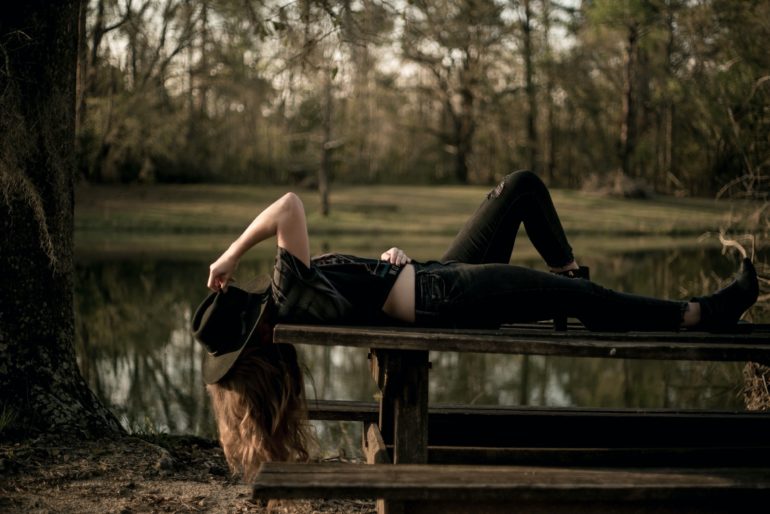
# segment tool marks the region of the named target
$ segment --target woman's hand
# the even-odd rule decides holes
[[[215,292],[220,290],[225,291],[229,282],[233,280],[232,276],[236,269],[239,261],[238,257],[228,252],[226,252],[210,265],[210,274],[208,280],[207,287]]]
[[[393,264],[401,266],[411,262],[411,258],[406,255],[404,251],[396,247],[392,247],[392,248],[386,251],[381,255],[380,260],[387,261]]]

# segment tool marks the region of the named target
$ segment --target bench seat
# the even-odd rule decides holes
[[[740,510],[755,502],[762,504],[770,499],[770,468],[630,469],[584,469],[549,467],[443,465],[369,465],[330,463],[263,463],[252,491],[254,498],[376,498],[399,502],[404,512],[513,512],[572,512],[724,512]]]

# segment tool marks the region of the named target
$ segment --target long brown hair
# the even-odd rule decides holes
[[[308,460],[309,428],[302,375],[294,347],[287,344],[264,344],[245,349],[234,366],[221,381],[207,386],[212,402],[220,438],[228,464],[234,473],[241,473],[247,482],[253,479],[262,461]]]

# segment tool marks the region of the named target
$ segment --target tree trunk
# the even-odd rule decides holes
[[[620,156],[622,171],[627,175],[632,176],[632,158],[636,143],[636,112],[634,84],[638,41],[638,26],[634,23],[628,27],[628,32],[625,50],[624,85],[622,108],[622,118],[620,138]]]
[[[455,117],[455,135],[456,143],[455,147],[456,151],[455,156],[455,176],[458,182],[462,184],[467,184],[469,179],[469,162],[473,149],[473,138],[475,130],[475,124],[473,112],[474,97],[473,93],[469,87],[464,87],[461,92],[461,103],[460,112]]]
[[[331,172],[331,161],[332,143],[331,139],[332,121],[332,104],[333,100],[332,89],[332,70],[325,70],[325,91],[323,125],[323,136],[321,162],[319,169],[318,182],[318,186],[321,203],[321,212],[324,217],[328,216],[329,212],[329,198],[328,183]]]
[[[537,104],[536,91],[534,81],[533,58],[532,31],[532,26],[531,22],[532,12],[529,0],[524,0],[523,4],[525,12],[524,18],[522,21],[523,47],[525,70],[525,86],[528,104],[527,125],[527,133],[528,165],[530,170],[534,172],[538,171],[538,146],[536,125],[537,111]]]
[[[209,75],[208,46],[208,41],[209,37],[208,30],[208,9],[206,3],[202,3],[201,12],[200,46],[199,49],[200,55],[197,74],[200,79],[198,83],[199,107],[199,115],[200,119],[206,119],[208,112],[208,92],[209,88],[208,79]]]
[[[468,184],[468,175],[469,173],[467,159],[467,154],[462,137],[462,121],[458,122],[456,131],[457,135],[455,149],[454,175],[459,184]]]
[[[545,105],[547,110],[546,117],[546,121],[547,125],[545,129],[546,136],[545,141],[546,148],[545,157],[545,170],[551,186],[555,183],[556,137],[556,128],[554,98],[554,65],[550,42],[551,12],[550,0],[543,0],[542,10],[544,51],[546,58],[546,86]]]
[[[675,146],[674,120],[675,118],[675,106],[673,102],[669,102],[665,114],[665,164],[666,162],[665,173],[666,173],[664,183],[668,181],[668,177],[675,178],[677,173],[674,150]],[[675,185],[680,186],[677,182]]]
[[[664,110],[664,164],[661,173],[661,184],[665,186],[668,182],[668,177],[675,177],[675,168],[673,160],[674,144],[674,114],[675,104],[670,93],[666,95]],[[673,13],[669,10],[666,20],[668,35],[666,47],[666,89],[670,88],[670,81],[674,81],[675,75],[673,60],[673,56],[675,48],[675,30]]]
[[[71,432],[88,435],[122,432],[118,422],[89,389],[78,369],[74,352],[73,277],[73,217],[75,90],[78,43],[79,0],[46,1],[29,0],[5,9],[0,22],[0,39],[5,61],[0,78],[0,172],[0,235],[3,241],[0,251],[0,378],[2,409],[15,416],[11,426],[24,431]]]
[[[88,85],[88,76],[89,72],[88,61],[87,28],[86,24],[87,14],[87,1],[80,4],[78,15],[78,60],[76,86],[76,114],[75,131],[79,134],[86,112],[86,100]]]
[[[574,160],[575,144],[565,144],[567,154],[565,161],[564,174],[567,178],[567,182],[570,187],[579,187],[583,185],[580,177],[577,177],[574,171]],[[567,135],[567,139],[576,137],[576,126],[577,110],[572,100],[568,99],[566,103],[566,114],[567,126],[564,131]]]
[[[649,132],[650,127],[656,115],[655,109],[651,105],[650,77],[651,67],[649,54],[644,48],[637,45],[635,69],[633,75],[635,93],[633,103],[636,107],[635,117],[628,121],[634,124],[634,143],[630,150],[631,166],[634,176],[649,180],[654,178],[655,170],[650,170],[650,158],[642,155],[634,157],[634,153],[639,146],[640,141],[644,142]]]
[[[475,132],[475,120],[474,109],[475,97],[472,87],[472,83],[474,70],[470,50],[465,47],[462,68],[459,74],[460,85],[459,89],[460,105],[457,109],[451,100],[451,89],[448,84],[444,87],[445,95],[444,105],[452,125],[451,145],[454,152],[454,179],[461,184],[468,184],[470,172],[469,160],[473,151],[473,139]]]

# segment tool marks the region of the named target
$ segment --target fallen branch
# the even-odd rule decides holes
[[[729,247],[736,248],[741,254],[744,259],[748,257],[748,254],[745,248],[740,243],[735,240],[729,239],[726,238],[724,232],[720,230],[719,236],[719,240],[723,247],[723,252]],[[754,236],[748,236],[752,242],[752,253],[753,255],[754,240]]]

